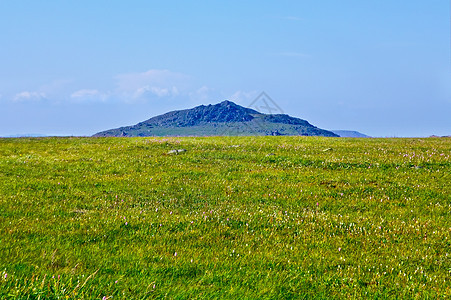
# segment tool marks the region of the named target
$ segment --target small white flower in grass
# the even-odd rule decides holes
[[[175,251],[174,256],[177,256],[177,252],[176,253]]]
[[[338,251],[341,251],[341,248],[338,248]]]

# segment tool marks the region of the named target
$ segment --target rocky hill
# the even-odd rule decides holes
[[[151,118],[135,125],[107,130],[93,135],[98,137],[117,136],[126,136],[130,137],[143,136],[240,136],[263,135],[294,135],[339,137],[335,133],[315,127],[308,122],[304,120],[283,114],[264,114],[252,109],[243,107],[227,100],[215,105],[203,105],[190,109],[169,112],[165,114]]]

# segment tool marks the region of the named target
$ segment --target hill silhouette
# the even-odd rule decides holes
[[[340,136],[341,137],[345,137],[362,138],[369,138],[371,137],[367,135],[357,131],[347,130],[330,130],[334,133]]]
[[[218,104],[212,105],[203,105],[188,109],[169,112],[149,119],[132,126],[128,126],[104,131],[95,134],[94,136],[100,137],[115,136],[126,136],[130,137],[145,136],[240,136],[263,135],[294,135],[339,137],[335,133],[315,127],[305,120],[297,118],[284,114],[264,114],[252,109],[243,107],[227,100]]]

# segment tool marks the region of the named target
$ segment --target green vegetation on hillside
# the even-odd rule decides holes
[[[399,139],[358,139],[310,137],[215,137],[211,138],[44,138],[0,139],[0,299],[139,299],[152,298],[203,299],[207,298],[250,299],[336,298],[446,298],[451,296],[451,175],[451,138]],[[167,154],[171,149],[187,149],[179,154]]]

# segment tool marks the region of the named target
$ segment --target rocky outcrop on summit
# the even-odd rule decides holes
[[[224,101],[216,105],[209,105],[207,106],[203,105],[190,109],[169,112],[165,114],[155,117],[138,124],[139,125],[170,126],[178,126],[182,127],[193,126],[201,124],[214,123],[246,122],[248,122],[255,118],[251,115],[257,115],[261,113],[251,109],[242,107],[230,101]]]

